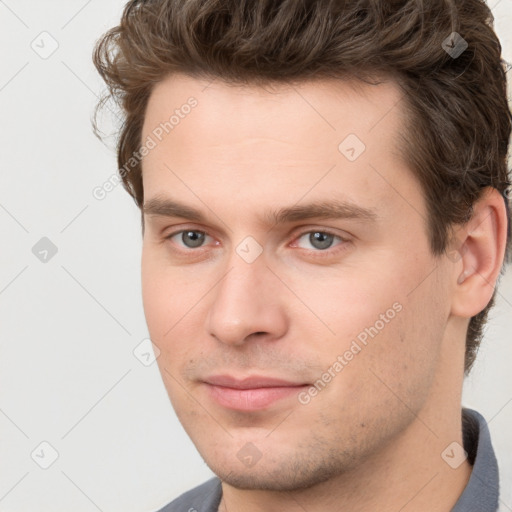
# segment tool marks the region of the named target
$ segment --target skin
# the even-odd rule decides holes
[[[151,339],[161,352],[157,362],[171,401],[182,424],[207,464],[224,481],[220,511],[420,511],[450,511],[466,485],[472,468],[466,460],[454,470],[440,456],[453,441],[462,444],[460,417],[465,335],[470,317],[486,307],[502,264],[506,234],[506,214],[502,198],[492,189],[485,191],[469,224],[455,227],[452,251],[460,250],[461,257],[434,256],[430,251],[426,227],[426,205],[419,185],[399,154],[399,134],[406,130],[399,88],[391,81],[376,86],[327,80],[290,85],[241,87],[174,74],[156,85],[150,97],[142,135],[144,140],[192,95],[199,104],[143,158],[143,175],[145,211],[142,268],[143,302]],[[232,410],[215,401],[203,381],[210,375],[278,377],[296,383],[313,385],[351,346],[352,341],[398,302],[402,309],[305,405],[294,395],[256,411]],[[346,201],[374,212],[374,218],[309,218],[282,223],[266,222],[265,214],[282,208],[332,200]],[[173,199],[204,214],[200,221],[155,208],[155,200]],[[355,161],[349,161],[337,148],[348,134],[356,134],[367,148]],[[249,236],[256,240],[263,252],[250,264],[237,253],[237,246]],[[197,247],[182,233],[193,230],[207,234]],[[316,232],[335,234],[322,247],[308,236]],[[243,448],[259,460],[249,467],[237,455]]]

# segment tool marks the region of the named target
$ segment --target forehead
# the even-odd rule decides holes
[[[191,191],[200,191],[210,204],[219,204],[218,196],[238,197],[238,204],[260,206],[266,201],[275,203],[284,197],[290,203],[307,193],[312,201],[325,194],[359,203],[363,207],[403,202],[404,193],[410,202],[422,202],[418,192],[419,187],[401,156],[401,138],[405,125],[402,92],[396,83],[387,80],[376,85],[353,81],[320,80],[291,84],[279,84],[234,86],[220,80],[206,81],[183,75],[172,75],[156,85],[148,102],[141,140],[155,139],[156,145],[143,160],[143,176],[145,200],[169,191],[187,195],[197,204]]]
[[[270,83],[263,85],[233,85],[218,79],[209,80],[199,79],[183,74],[173,74],[155,85],[147,106],[143,132],[148,134],[161,123],[169,120],[171,115],[176,112],[180,118],[173,121],[173,131],[187,116],[196,120],[197,136],[206,142],[219,134],[208,130],[213,127],[223,130],[222,137],[231,142],[249,136],[263,135],[270,138],[273,134],[284,140],[292,140],[305,132],[309,133],[311,140],[313,134],[331,135],[335,140],[341,136],[343,130],[352,130],[362,136],[382,124],[386,132],[403,128],[402,94],[397,82],[382,80],[377,86],[355,80],[321,79],[292,83]],[[192,97],[197,103],[190,116],[180,111],[188,109],[187,104]],[[176,130],[178,138],[183,130]]]

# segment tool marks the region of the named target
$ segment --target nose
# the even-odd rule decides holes
[[[222,343],[235,346],[242,345],[252,339],[262,339],[269,340],[281,338],[287,329],[287,319],[281,298],[285,292],[283,285],[267,265],[262,254],[255,262],[247,263],[235,253],[230,261],[229,270],[225,276],[215,288],[212,302],[207,318],[207,327],[209,334]]]

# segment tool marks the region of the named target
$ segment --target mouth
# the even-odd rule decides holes
[[[228,409],[247,412],[267,409],[276,403],[292,399],[297,396],[300,391],[310,386],[310,384],[293,382],[275,378],[260,376],[251,376],[240,379],[226,375],[217,375],[205,379],[203,383],[210,398],[219,405]]]

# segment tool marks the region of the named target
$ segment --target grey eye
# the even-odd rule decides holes
[[[335,236],[328,233],[320,232],[311,232],[309,235],[309,241],[312,246],[317,249],[325,249],[329,248],[332,244],[334,240]]]
[[[191,231],[183,231],[181,235],[181,240],[186,247],[191,248],[195,248],[199,247],[203,244],[205,237],[205,233],[199,231],[195,231],[189,230]]]

